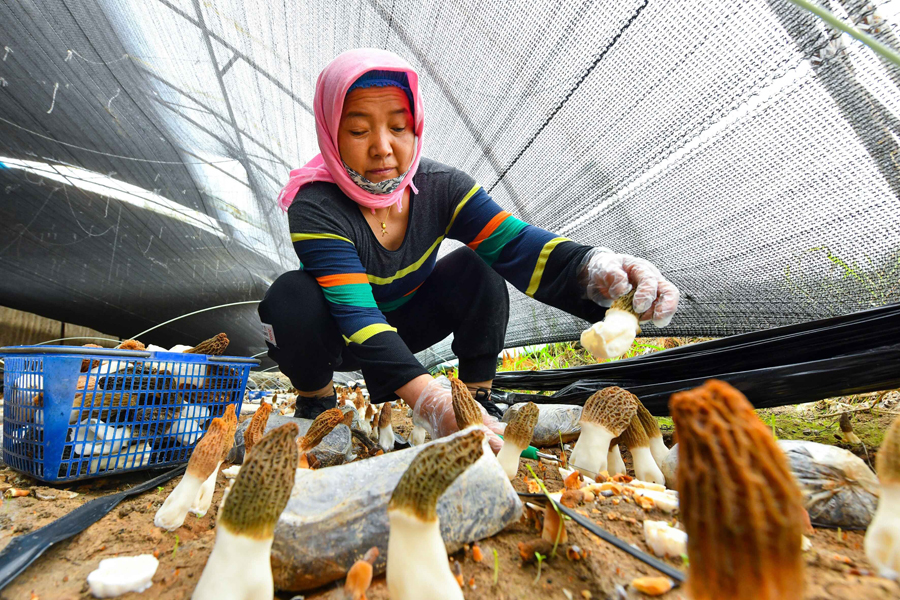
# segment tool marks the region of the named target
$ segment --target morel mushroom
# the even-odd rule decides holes
[[[623,459],[619,445],[621,435],[610,442],[610,449],[608,453],[608,462],[607,467],[608,475],[611,476],[621,474],[627,474],[627,469]]]
[[[649,439],[649,446],[650,452],[657,466],[661,467],[664,460],[667,455],[669,450],[664,443],[660,429],[656,420],[645,406],[638,400],[638,410],[637,415]]]
[[[215,544],[192,597],[195,600],[219,600],[223,598],[270,599],[275,595],[270,558],[275,526],[290,497],[298,460],[298,448],[294,440],[298,433],[297,424],[288,423],[269,432],[249,453],[226,498],[217,522]]]
[[[379,444],[386,453],[394,449],[395,439],[391,423],[391,402],[385,402],[382,405],[378,420],[379,432]]]
[[[222,355],[229,344],[229,339],[225,333],[220,333],[214,337],[204,341],[190,349],[184,350],[184,353],[204,354],[209,355],[218,356]]]
[[[219,468],[232,448],[234,440],[234,435],[237,428],[237,418],[235,412],[235,405],[229,404],[222,418],[226,425],[226,432],[219,461],[209,476],[201,486],[197,496],[192,504],[190,510],[195,516],[200,517],[204,516],[210,507],[215,489],[215,483],[218,473]]]
[[[460,431],[470,428],[479,428],[487,434],[489,431],[484,424],[482,409],[474,398],[466,385],[458,379],[451,377],[451,401],[457,426]],[[484,442],[485,457],[492,457],[494,454],[485,435]]]
[[[463,594],[450,569],[436,509],[438,499],[463,472],[483,455],[485,435],[482,430],[473,429],[446,442],[437,442],[423,449],[412,461],[395,488],[388,509],[390,528],[387,561],[387,582],[391,600],[463,600]]]
[[[343,422],[343,412],[338,408],[331,408],[319,414],[312,423],[304,436],[297,441],[299,453],[299,468],[308,468],[308,464],[307,453],[320,443],[332,430]]]
[[[361,409],[357,409],[360,415],[359,424],[359,428],[367,437],[372,433],[371,420],[377,414],[372,404],[365,405],[365,412]]]
[[[189,460],[186,472],[179,483],[171,492],[155,515],[154,524],[169,531],[173,531],[182,525],[188,512],[199,493],[201,485],[217,468],[220,463],[228,429],[228,425],[223,418],[217,418],[212,420],[206,433],[196,446]]]
[[[615,300],[612,305],[606,312],[604,319],[582,332],[580,340],[582,345],[598,360],[616,358],[626,353],[633,343],[636,336],[640,333],[639,316],[634,310],[632,305],[635,289]]]
[[[254,445],[263,437],[268,419],[273,407],[271,404],[261,401],[261,404],[254,414],[249,425],[245,431],[243,436],[245,447],[245,454],[249,453]]]
[[[638,402],[634,395],[619,387],[607,387],[593,394],[585,403],[580,422],[582,430],[570,457],[570,463],[585,475],[594,478],[600,473],[607,470],[608,453],[612,439],[622,434],[636,413]]]
[[[702,387],[671,395],[670,407],[679,440],[677,480],[682,516],[686,531],[690,570],[687,584],[689,596],[695,600],[731,599],[736,600],[766,600],[803,598],[804,580],[801,546],[804,523],[801,493],[791,475],[786,458],[774,440],[770,430],[755,414],[752,406],[740,392],[725,382],[710,379]]]
[[[632,455],[635,477],[642,481],[665,485],[665,479],[650,451],[649,444],[649,439],[638,415],[636,414],[629,425],[619,438],[629,449]]]
[[[880,482],[880,496],[874,517],[866,532],[864,547],[868,559],[885,577],[896,578],[900,572],[900,417],[893,422],[884,438],[876,459],[877,472]]]
[[[853,430],[853,429],[849,413],[845,412],[841,416],[839,424],[844,440],[849,444],[860,444],[861,440]]]
[[[520,454],[530,445],[539,414],[539,407],[530,401],[517,411],[505,429],[503,446],[498,454],[497,458],[507,475],[511,480],[515,478],[518,472]]]

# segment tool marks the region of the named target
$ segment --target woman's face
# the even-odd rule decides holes
[[[413,120],[407,95],[397,87],[381,87],[357,88],[348,94],[344,102],[338,134],[338,146],[342,160],[352,169],[374,183],[400,176],[408,170],[415,152],[415,140]]]

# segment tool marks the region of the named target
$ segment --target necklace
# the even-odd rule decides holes
[[[386,235],[388,233],[386,229],[386,221],[389,216],[392,206],[391,204],[388,209],[387,214],[386,212],[385,217],[380,223],[382,231],[382,236]]]

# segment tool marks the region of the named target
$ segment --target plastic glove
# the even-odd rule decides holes
[[[628,293],[636,285],[633,303],[634,311],[640,315],[639,322],[651,321],[658,327],[664,327],[670,323],[677,309],[680,293],[674,285],[663,277],[657,267],[648,261],[630,255],[618,254],[602,249],[595,249],[586,257],[579,271],[579,281],[586,290],[587,297],[601,306],[610,307],[615,299]]]
[[[424,428],[430,435],[433,440],[458,431],[452,404],[450,381],[444,376],[440,376],[429,382],[416,401],[413,411],[413,424]],[[491,448],[496,455],[502,447],[502,439],[497,436],[505,431],[505,424],[500,422],[485,411],[484,407],[479,404],[482,414],[487,438]]]

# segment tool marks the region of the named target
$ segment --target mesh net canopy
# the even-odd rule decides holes
[[[426,112],[426,156],[468,171],[507,210],[528,222],[577,241],[647,258],[681,289],[683,300],[668,335],[729,335],[847,313],[900,300],[900,69],[786,0],[717,1],[449,2],[390,0],[13,0],[0,4],[0,304],[127,337],[180,315],[219,304],[260,300],[275,277],[298,266],[276,197],[289,172],[318,153],[311,104],[318,72],[339,53],[355,47],[383,47],[404,57],[419,71]],[[255,305],[244,304],[187,317],[146,336],[157,344],[191,343],[226,330],[238,355],[265,351]],[[508,345],[576,339],[585,323],[512,290]],[[900,48],[894,29],[898,4],[824,0],[824,6],[891,47]],[[427,367],[451,356],[448,340],[420,356]],[[444,241],[442,255],[456,246]]]

